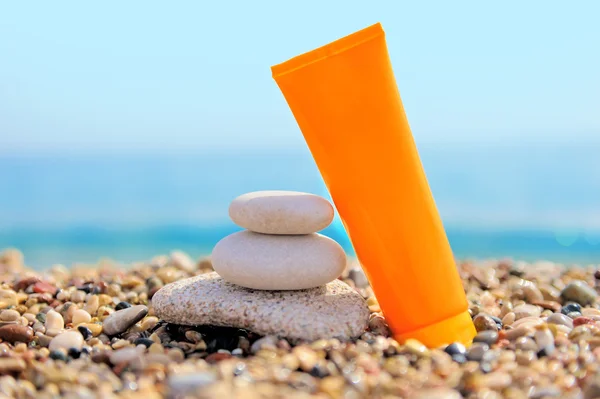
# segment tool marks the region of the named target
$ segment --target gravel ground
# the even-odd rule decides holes
[[[470,349],[457,344],[437,349],[428,349],[415,340],[402,345],[392,339],[377,302],[361,270],[351,263],[341,278],[366,298],[371,312],[368,330],[356,342],[341,342],[335,339],[293,344],[273,336],[262,337],[244,330],[206,326],[188,327],[167,324],[155,316],[151,303],[151,296],[165,284],[191,276],[212,271],[209,258],[193,261],[185,254],[177,252],[125,267],[106,261],[93,266],[68,268],[58,265],[45,272],[32,271],[23,266],[23,256],[16,250],[6,250],[0,257],[0,398],[182,398],[237,397],[242,398],[363,397],[390,398],[394,397],[443,399],[468,398],[600,398],[600,368],[597,359],[600,354],[600,313],[596,290],[600,276],[595,266],[577,266],[540,262],[529,264],[510,261],[458,262],[473,318],[479,333]]]

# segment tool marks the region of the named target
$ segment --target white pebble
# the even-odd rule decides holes
[[[10,306],[15,306],[18,304],[16,292],[9,290],[0,289],[0,303],[7,307]]]
[[[72,322],[72,320],[74,313],[80,308],[76,305],[74,304],[70,304],[72,305],[67,309],[66,314],[64,317],[65,322],[68,323]]]
[[[79,332],[73,331],[72,330],[63,332],[52,339],[49,346],[50,351],[61,349],[67,350],[73,348],[81,350],[84,342],[83,337]]]
[[[142,322],[140,327],[142,331],[146,331],[153,328],[158,324],[159,320],[157,317],[153,316],[147,316]]]
[[[36,315],[32,313],[24,313],[23,316],[28,322],[33,323],[37,320],[36,317]]]
[[[585,316],[589,317],[596,316],[600,316],[600,310],[595,308],[583,308],[582,311],[582,315]]]
[[[71,294],[69,291],[65,290],[61,290],[57,295],[56,298],[60,301],[65,302],[70,300]]]
[[[252,289],[269,290],[293,290],[306,289],[324,285],[336,279],[343,271],[347,262],[345,252],[339,244],[330,238],[316,233],[307,235],[271,235],[242,231],[228,236],[221,240],[214,248],[212,254],[212,263],[215,271],[228,282]]]
[[[244,194],[233,200],[229,208],[229,214],[234,223],[241,227],[255,232],[267,234],[310,234],[322,230],[332,222],[334,213],[331,203],[324,198],[313,194],[290,191],[258,191]]]
[[[543,324],[544,320],[540,318],[535,316],[528,316],[530,317],[525,317],[513,322],[511,326],[514,328],[524,325],[532,326],[533,327]]]
[[[71,295],[71,301],[75,303],[80,303],[84,301],[85,299],[86,294],[84,291],[78,290]]]
[[[538,346],[538,349],[545,349],[548,351],[554,349],[554,337],[551,331],[547,329],[541,329],[536,331],[534,335],[535,340]]]
[[[187,254],[180,251],[175,251],[170,253],[170,263],[176,267],[189,273],[193,273],[196,269],[196,263]]]
[[[91,315],[93,316],[97,314],[96,313],[99,307],[99,297],[95,295],[91,297],[90,297],[87,302],[84,306],[83,309]]]
[[[429,388],[416,391],[411,397],[411,399],[461,399],[462,395],[457,391],[453,389],[449,388],[440,387],[438,388]]]
[[[46,330],[62,330],[64,327],[64,320],[61,314],[53,310],[51,310],[46,314],[46,318],[45,325]]]
[[[200,372],[186,373],[174,373],[169,376],[168,385],[171,392],[175,397],[186,397],[191,393],[197,392],[203,388],[214,383],[217,379],[217,375],[208,371],[198,371]]]
[[[86,310],[82,309],[79,309],[74,312],[72,317],[72,321],[74,325],[77,325],[81,323],[88,323],[92,320],[91,316]]]
[[[516,320],[518,320],[527,317],[539,317],[541,313],[541,311],[540,307],[534,305],[528,304],[522,304],[518,306],[516,306],[513,310],[514,314],[515,312]]]
[[[16,321],[21,317],[20,313],[15,310],[11,309],[7,310],[3,310],[0,314],[0,320],[4,321],[8,321],[13,322],[11,321]]]
[[[515,312],[508,312],[502,319],[502,320],[503,325],[511,325],[516,319],[516,315],[513,313]]]

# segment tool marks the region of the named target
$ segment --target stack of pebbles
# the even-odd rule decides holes
[[[204,324],[244,328],[262,335],[276,335],[293,340],[311,340],[326,338],[351,339],[363,333],[368,321],[369,311],[363,298],[351,287],[337,279],[346,266],[346,254],[337,242],[318,233],[332,222],[334,214],[332,205],[324,198],[306,193],[283,191],[262,191],[242,195],[232,202],[229,209],[230,218],[244,230],[225,237],[213,248],[212,261],[215,272],[202,275],[170,284],[158,291],[152,299],[156,313],[166,321],[174,324],[199,325]]]
[[[235,199],[230,205],[229,214],[234,223],[247,230],[230,235],[221,240],[215,247],[212,254],[212,261],[215,271],[227,281],[248,288],[266,290],[296,290],[312,288],[327,284],[341,275],[346,265],[346,255],[341,246],[332,239],[317,233],[332,222],[334,215],[333,206],[324,198],[311,194],[281,191],[265,191],[245,194]]]

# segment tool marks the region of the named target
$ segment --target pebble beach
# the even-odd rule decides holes
[[[186,326],[168,323],[157,317],[151,299],[165,284],[214,272],[210,258],[192,259],[180,251],[125,266],[107,260],[95,265],[69,267],[57,265],[43,272],[28,269],[19,250],[7,250],[0,255],[0,398],[201,398],[224,397],[255,398],[335,398],[392,397],[445,399],[468,398],[600,398],[600,325],[600,313],[596,288],[600,273],[594,266],[563,265],[549,262],[528,263],[492,260],[483,262],[457,261],[478,334],[469,349],[457,343],[430,350],[414,339],[401,344],[392,338],[385,319],[357,261],[350,259],[340,279],[365,299],[369,309],[369,322],[359,338],[350,340],[322,339],[291,342],[273,335],[262,336],[246,329],[211,326]]]

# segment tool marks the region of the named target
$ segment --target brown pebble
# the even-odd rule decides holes
[[[92,354],[91,359],[94,363],[102,363],[109,364],[110,362],[110,351],[102,351]]]
[[[370,319],[369,324],[369,330],[375,334],[385,336],[383,337],[388,337],[392,334],[385,319],[381,316],[375,316]]]
[[[34,284],[33,288],[34,292],[39,293],[47,293],[53,295],[57,292],[57,287],[53,286],[53,285],[46,282],[40,281],[39,281]]]
[[[554,301],[540,300],[541,301],[536,301],[530,302],[534,305],[541,306],[542,308],[556,312],[560,311],[561,307],[560,303]]]
[[[17,291],[24,290],[31,285],[32,285],[40,281],[41,281],[39,277],[29,277],[18,281],[14,286],[14,290]]]
[[[29,327],[18,324],[14,324],[12,325],[6,325],[0,328],[0,339],[12,343],[19,342],[23,342],[28,343],[33,339],[34,335],[33,329]]]
[[[483,314],[478,314],[473,320],[475,327],[478,332],[485,331],[497,331],[498,327],[497,323],[489,315]]]
[[[101,282],[96,283],[96,286],[100,293],[105,293],[107,289],[107,283],[103,281],[99,281]]]
[[[223,360],[229,359],[233,356],[232,355],[227,353],[213,353],[208,356],[207,356],[205,360],[210,364],[214,364]]]

